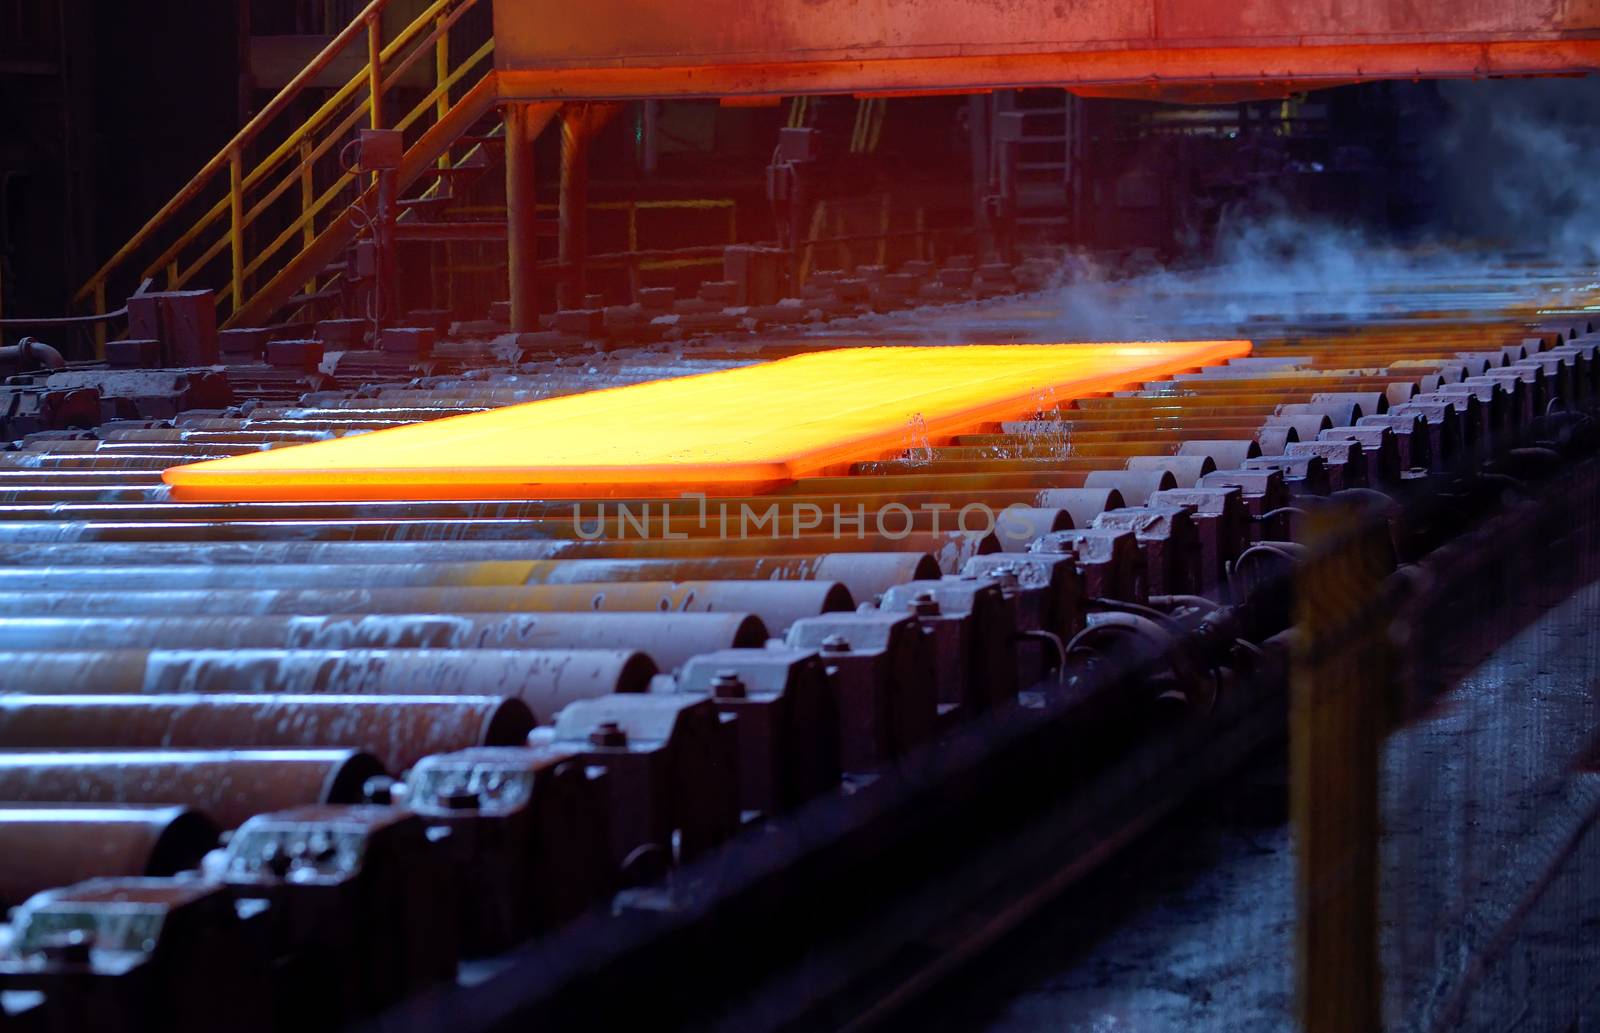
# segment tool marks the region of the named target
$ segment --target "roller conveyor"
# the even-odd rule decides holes
[[[1281,667],[1288,613],[1271,587],[1297,564],[1303,518],[1333,495],[1398,498],[1439,486],[1525,442],[1548,441],[1551,417],[1600,398],[1600,363],[1586,314],[1512,311],[1506,295],[1461,293],[1456,315],[1428,316],[1442,285],[1415,283],[1415,316],[1376,326],[1276,323],[1249,348],[1078,394],[1041,384],[1022,407],[939,428],[900,419],[889,445],[769,484],[686,497],[608,484],[542,496],[533,482],[514,496],[180,500],[160,475],[173,465],[236,456],[304,456],[352,431],[423,424],[617,387],[861,345],[861,339],[710,342],[618,360],[598,374],[539,359],[392,386],[285,396],[171,421],[34,439],[0,455],[0,842],[30,821],[54,824],[63,880],[183,877],[310,922],[366,965],[375,934],[434,947],[389,983],[341,998],[347,1019],[377,1013],[449,984],[458,962],[514,949],[530,936],[562,937],[575,918],[631,923],[637,910],[694,911],[685,894],[808,838],[834,805],[866,815],[898,785],[964,756],[972,733],[1047,713],[1075,744],[1057,773],[1065,790],[1168,727],[1200,729],[1227,707],[1281,706],[1281,695],[1221,701],[1220,688]],[[379,910],[317,904],[297,886],[376,884],[445,867],[470,874],[427,908]],[[1096,695],[1090,674],[1128,651],[1159,662],[1122,695]],[[280,926],[269,946],[294,974],[311,959],[344,973],[315,943]],[[737,899],[745,905],[815,890],[804,865]],[[36,864],[0,880],[18,899],[60,885]],[[1396,528],[1397,555],[1433,547],[1437,529]],[[118,849],[85,853],[98,825]],[[1000,301],[984,317],[1026,328]],[[207,859],[219,828],[239,831]]]

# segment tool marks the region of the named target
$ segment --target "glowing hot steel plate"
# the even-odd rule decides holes
[[[482,499],[672,495],[689,489],[737,493],[770,490],[798,477],[833,471],[850,462],[883,458],[924,437],[934,442],[990,421],[1026,416],[1048,399],[1058,403],[1250,353],[1246,341],[851,348],[805,354],[759,365],[560,397],[345,438],[170,468],[163,475],[180,499],[213,501],[282,500]]]

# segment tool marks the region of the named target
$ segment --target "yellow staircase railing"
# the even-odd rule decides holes
[[[405,132],[407,148],[399,177],[402,191],[437,167],[449,167],[451,146],[494,107],[497,97],[490,37],[461,62],[451,65],[451,32],[480,0],[431,0],[411,22],[386,41],[384,14],[397,0],[373,1],[308,64],[169,201],[79,289],[74,300],[105,312],[108,291],[152,278],[168,290],[213,288],[228,326],[254,325],[268,319],[300,290],[317,288],[317,278],[361,230],[360,208],[374,188],[347,168],[342,152],[362,127],[385,128]],[[302,122],[293,117],[324,89],[318,85],[347,53],[363,60],[359,71],[319,103]],[[391,122],[389,106],[397,100],[410,107]]]

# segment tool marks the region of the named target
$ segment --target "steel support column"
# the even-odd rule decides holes
[[[537,329],[537,206],[533,145],[554,112],[554,104],[507,103],[503,110],[506,141],[506,188],[508,215],[508,272],[512,330],[526,333]]]
[[[562,120],[559,215],[559,261],[564,273],[557,293],[561,308],[582,308],[587,290],[586,266],[588,253],[587,244],[588,170],[590,146],[595,135],[621,107],[614,104],[574,104],[564,108]]]

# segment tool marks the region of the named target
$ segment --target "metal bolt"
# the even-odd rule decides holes
[[[931,591],[924,590],[916,594],[912,603],[912,610],[918,617],[932,617],[941,615],[941,607],[935,594]]]
[[[609,747],[618,748],[627,746],[628,742],[627,734],[616,721],[604,721],[589,734],[589,744],[598,747]]]
[[[715,673],[711,685],[711,693],[714,697],[723,698],[744,698],[747,694],[747,687],[736,670],[720,670]]]
[[[1014,588],[1018,586],[1020,581],[1021,572],[1015,565],[1005,564],[996,567],[988,572],[989,579],[998,582],[1003,588]]]
[[[830,634],[821,642],[821,651],[828,653],[840,653],[852,651],[851,643],[842,635],[838,634]]]

